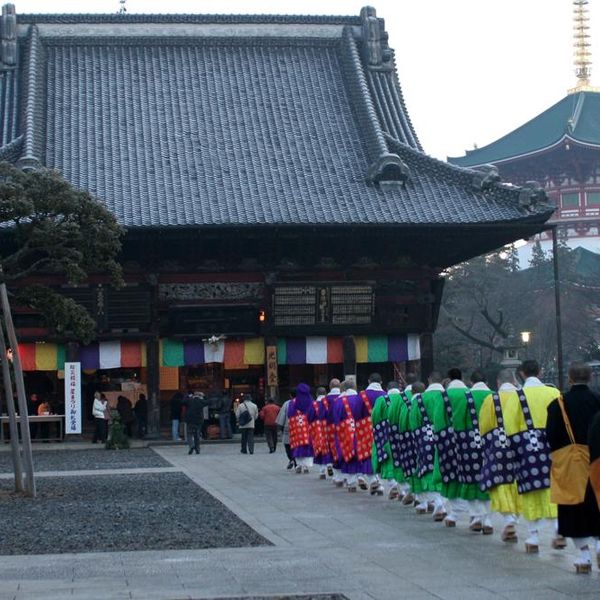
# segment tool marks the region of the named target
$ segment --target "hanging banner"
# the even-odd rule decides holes
[[[267,381],[267,386],[278,386],[278,371],[277,350],[277,346],[266,346],[266,359]]]
[[[82,434],[81,396],[81,363],[77,362],[66,362],[64,366],[65,378],[65,434]]]

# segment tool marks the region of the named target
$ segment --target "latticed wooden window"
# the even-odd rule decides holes
[[[597,192],[588,192],[586,195],[586,202],[588,206],[600,206],[600,191],[595,191]]]
[[[561,205],[563,208],[578,207],[579,205],[579,193],[565,193],[561,195]]]

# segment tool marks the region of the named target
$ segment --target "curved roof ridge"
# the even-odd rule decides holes
[[[565,129],[565,133],[572,135],[576,128],[583,109],[584,102],[586,97],[583,93],[578,93],[577,98],[572,115],[568,120]]]
[[[38,168],[41,164],[40,158],[37,154],[41,141],[37,139],[37,123],[40,112],[38,104],[38,88],[40,84],[39,72],[43,67],[40,55],[42,51],[38,26],[30,25],[27,46],[27,72],[25,86],[25,104],[23,116],[23,153],[17,162],[18,166],[22,168]]]
[[[0,147],[8,144],[17,137],[18,125],[18,93],[19,81],[17,68],[0,72]]]
[[[244,23],[254,24],[258,23],[277,24],[320,24],[343,25],[359,25],[361,21],[359,16],[329,15],[286,15],[264,14],[202,14],[184,13],[162,14],[135,14],[131,13],[121,14],[92,13],[82,14],[67,14],[63,13],[47,14],[32,13],[30,14],[19,14],[18,21],[22,24],[75,24],[80,23],[95,24],[108,23],[106,24],[123,23],[127,24],[144,23]]]
[[[365,134],[369,157],[372,162],[389,151],[379,121],[363,69],[361,59],[353,33],[350,27],[345,27],[343,34],[342,54],[344,65],[344,75],[348,86],[352,104],[355,108]]]
[[[497,172],[493,167],[488,170],[483,170],[455,165],[425,154],[386,135],[389,142],[401,158],[406,161],[409,167],[418,163],[420,169],[424,169],[441,174],[463,187],[482,194],[487,198],[491,194],[497,200],[502,200],[521,209],[524,214],[548,214],[548,219],[555,209],[548,201],[545,193],[541,187],[535,187],[533,183],[529,186],[516,186],[512,184],[502,182]]]
[[[370,86],[382,126],[386,133],[391,135],[400,141],[420,150],[422,150],[410,123],[406,115],[406,110],[401,99],[401,92],[396,88],[396,84],[391,76],[391,72],[387,71],[376,71],[368,70],[367,73]]]

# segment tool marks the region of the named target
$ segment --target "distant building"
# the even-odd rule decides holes
[[[467,151],[465,156],[448,158],[449,162],[464,167],[479,167],[487,164],[496,166],[503,180],[520,185],[532,180],[541,184],[557,208],[550,223],[556,223],[573,248],[578,246],[600,253],[600,89],[590,86],[590,58],[588,32],[587,0],[574,0],[575,28],[575,70],[578,83],[562,100],[528,122],[487,146]],[[546,231],[533,239],[540,239],[544,250],[551,249],[551,233]],[[526,267],[531,251],[531,243],[518,251],[522,259],[521,267]]]

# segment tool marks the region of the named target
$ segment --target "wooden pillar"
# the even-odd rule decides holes
[[[344,378],[348,378],[352,377],[357,384],[356,359],[356,349],[354,336],[350,335],[343,338],[343,356]]]
[[[153,337],[146,341],[147,364],[148,410],[147,439],[160,439],[160,375],[159,352],[159,337]]]
[[[420,337],[421,366],[420,371],[420,378],[425,384],[429,376],[434,369],[433,354],[433,337],[432,333],[428,332],[426,333],[422,333]]]
[[[152,272],[147,278],[151,288],[150,302],[151,304],[151,322],[150,327],[151,335],[146,342],[147,388],[148,418],[146,439],[160,439],[160,349],[160,319],[158,309],[158,276]]]

